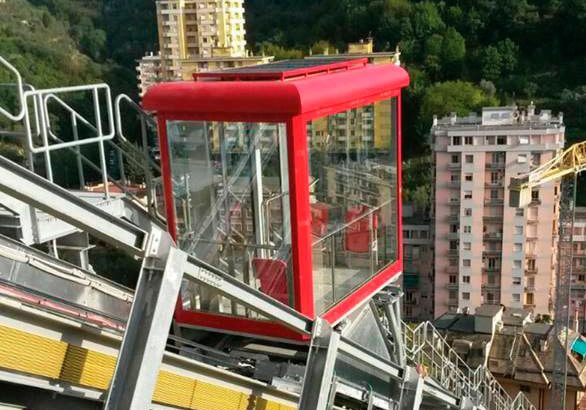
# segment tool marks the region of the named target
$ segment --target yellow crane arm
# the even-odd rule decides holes
[[[526,207],[531,201],[531,192],[533,188],[548,182],[559,179],[570,174],[578,174],[586,169],[586,140],[573,145],[554,158],[527,174],[512,178],[509,188],[510,192],[510,206],[515,207]]]

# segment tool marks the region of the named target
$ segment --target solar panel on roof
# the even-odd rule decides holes
[[[194,77],[196,80],[201,78],[221,80],[274,80],[291,78],[351,69],[365,66],[368,60],[364,58],[359,59],[343,57],[338,58],[333,57],[329,58],[287,60],[258,65],[226,69],[218,71],[194,73]]]

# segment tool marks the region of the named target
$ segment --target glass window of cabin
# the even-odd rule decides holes
[[[177,229],[177,241],[180,247],[192,255],[286,304],[294,299],[291,284],[291,245],[286,138],[286,127],[281,124],[168,121],[168,138]],[[256,317],[249,311],[208,288],[189,282],[182,290],[184,309]]]
[[[316,314],[321,314],[347,296],[397,259],[397,139],[396,120],[397,104],[396,99],[390,99],[310,121],[307,126],[310,175],[309,182],[312,219],[313,269]]]

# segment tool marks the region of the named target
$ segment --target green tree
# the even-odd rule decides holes
[[[442,59],[445,64],[450,65],[460,64],[463,60],[466,54],[466,45],[464,37],[457,31],[453,27],[449,27],[446,31],[443,38],[442,45],[442,50],[441,55]]]
[[[497,47],[493,46],[488,46],[480,55],[481,74],[482,78],[487,79],[491,81],[496,81],[500,79],[502,72],[502,61],[501,56]]]
[[[472,111],[478,110],[485,106],[493,106],[499,103],[498,99],[489,95],[481,88],[471,83],[462,81],[449,81],[435,84],[426,90],[421,103],[420,120],[426,124],[430,124],[434,115],[443,116],[454,112],[460,115],[465,115]]]

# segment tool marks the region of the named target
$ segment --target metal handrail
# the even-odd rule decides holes
[[[425,321],[413,329],[403,322],[403,335],[408,361],[416,365],[421,365],[425,366],[427,374],[434,379],[442,386],[459,397],[467,396],[474,398],[488,410],[535,410],[533,404],[521,393],[513,400],[488,369],[484,366],[479,366],[476,370],[471,369],[453,349],[431,323]]]
[[[24,90],[22,78],[18,70],[0,55],[0,64],[5,68],[13,73],[16,77],[16,86],[18,95],[18,99],[20,104],[20,111],[16,114],[12,113],[0,106],[0,114],[6,117],[10,120],[14,122],[20,121],[24,118],[26,110],[25,109],[26,104],[24,96],[25,91]]]
[[[145,171],[145,183],[147,194],[147,206],[151,211],[152,197],[152,191],[155,177],[150,171],[150,166],[160,173],[160,167],[148,158],[144,158],[141,150],[137,149],[123,136],[120,138],[124,148],[118,145],[112,140],[108,139],[103,141],[108,147],[114,149],[118,154],[121,164],[121,179],[124,183],[120,183],[111,177],[107,172],[105,160],[101,161],[101,166],[97,165],[81,153],[79,147],[87,143],[88,139],[82,140],[77,139],[78,133],[78,127],[81,123],[94,132],[100,132],[97,128],[72,107],[56,95],[52,94],[48,94],[46,98],[55,102],[67,111],[70,115],[73,129],[74,141],[67,143],[59,138],[52,130],[49,122],[45,121],[47,135],[58,143],[51,146],[60,149],[67,149],[77,157],[80,176],[80,184],[84,185],[84,180],[82,167],[82,163],[86,164],[95,171],[102,174],[105,190],[108,190],[107,182],[111,182],[138,203],[145,205],[142,200],[130,192],[124,184],[127,179],[123,167],[124,158]],[[132,151],[135,155],[131,155],[125,150]],[[136,156],[141,157],[143,161],[137,160]]]

